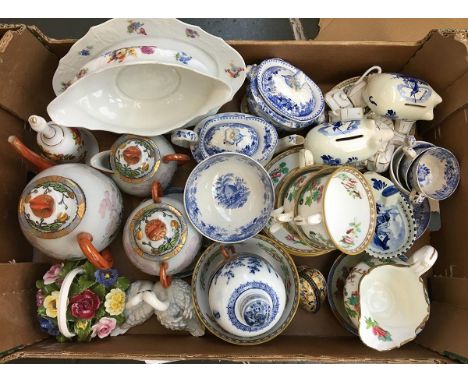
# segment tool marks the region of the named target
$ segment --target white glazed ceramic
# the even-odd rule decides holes
[[[87,34],[77,41],[60,61],[53,79],[53,87],[56,94],[60,94],[73,79],[83,66],[96,57],[105,52],[114,49],[131,46],[153,45],[159,48],[185,52],[202,63],[210,75],[214,76],[227,83],[231,88],[231,95],[235,94],[243,84],[246,75],[245,64],[240,54],[221,39],[210,34],[198,27],[180,21],[176,19],[112,19],[91,28]]]
[[[149,137],[145,137],[130,135],[123,135],[115,141],[110,150],[104,151],[94,156],[91,160],[91,166],[110,175],[122,191],[129,194],[139,196],[150,196],[153,182],[158,181],[164,189],[168,186],[176,170],[178,161],[187,161],[191,159],[185,154],[175,154],[173,148],[164,136]]]
[[[32,129],[37,132],[37,143],[45,157],[58,164],[65,163],[70,163],[85,162],[89,164],[90,158],[99,151],[98,142],[91,132],[84,129],[62,126],[56,124],[52,122],[48,122],[42,117],[36,115],[32,115],[27,119]]]
[[[370,109],[380,115],[388,117],[392,119],[419,120],[433,120],[433,108],[443,101],[441,98],[427,82],[402,73],[381,73],[377,74],[372,74],[367,77],[367,83],[362,92],[362,96],[364,101]]]
[[[288,148],[304,144],[304,138],[299,135],[292,135],[279,139],[276,130],[272,125],[261,118],[241,113],[222,113],[213,116],[207,117],[199,123],[194,131],[186,130],[178,130],[172,133],[171,138],[172,143],[184,147],[190,146],[193,153],[196,151],[201,155],[193,155],[198,159],[205,159],[213,155],[223,152],[237,152],[248,156],[265,165],[269,161],[270,161],[274,154],[283,151]]]
[[[250,253],[243,253],[232,256],[214,275],[210,285],[208,296],[211,311],[221,328],[232,334],[242,337],[252,337],[260,335],[271,329],[281,317],[286,304],[286,292],[284,282],[271,265],[262,258]]]
[[[47,169],[39,173],[28,183],[21,196],[18,210],[21,229],[26,238],[33,246],[46,254],[58,259],[79,259],[84,258],[83,250],[80,246],[80,238],[86,233],[96,251],[101,251],[110,244],[118,232],[122,217],[122,198],[119,190],[113,181],[98,171],[83,164],[62,164]]]
[[[195,228],[208,238],[214,241],[225,243],[231,243],[243,241],[255,235],[263,229],[268,220],[274,205],[274,189],[270,177],[263,167],[256,161],[242,154],[226,152],[211,156],[198,164],[187,179],[184,195],[185,208],[188,216]]]
[[[265,167],[269,174],[275,187],[276,203],[274,208],[279,208],[281,205],[280,189],[282,188],[283,180],[285,181],[289,173],[296,172],[301,166],[301,147],[295,147],[284,152],[273,158]],[[271,216],[264,230],[265,234],[274,240],[281,246],[291,254],[299,256],[308,256],[316,254],[315,249],[308,244],[295,232],[292,229],[288,230],[288,226],[284,225],[279,226],[278,229],[272,229],[275,224],[275,219]],[[304,163],[303,166],[310,165],[309,163]]]
[[[187,53],[161,49],[153,46],[136,46],[122,48],[104,53],[86,64],[70,86],[47,106],[48,113],[54,122],[68,126],[83,126],[92,130],[102,130],[118,133],[128,133],[149,136],[162,134],[183,126],[195,117],[201,116],[213,109],[221,106],[231,98],[231,88],[224,82],[201,71],[198,63]]]
[[[376,205],[370,186],[360,172],[351,167],[344,166],[337,169],[325,169],[316,174],[300,189],[298,201],[295,206],[294,212],[277,217],[277,221],[292,221],[300,227],[309,240],[326,249],[335,247],[347,254],[356,254],[366,249],[369,245],[372,239],[376,224]]]
[[[362,277],[372,268],[378,265],[389,264],[404,264],[406,263],[397,258],[389,259],[377,259],[366,256],[361,259],[363,260],[352,268],[347,276],[345,281],[342,295],[345,311],[357,331],[359,324],[360,305],[359,290],[359,284]]]
[[[376,202],[377,216],[376,228],[372,242],[366,250],[371,256],[382,258],[396,257],[400,255],[404,255],[411,247],[416,239],[416,229],[412,206],[407,201],[391,181],[381,175],[374,172],[366,172],[364,175],[372,187],[372,191]]]
[[[185,213],[181,194],[170,194],[159,198],[157,204],[150,199],[142,203],[129,215],[123,231],[123,241],[124,249],[128,257],[135,266],[144,272],[151,275],[160,275],[161,262],[167,264],[165,271],[167,275],[173,275],[184,271],[191,265],[201,246],[201,235],[190,223]]]
[[[413,163],[419,156],[430,148],[435,146],[428,142],[420,141],[416,141],[412,148],[415,154],[413,157],[406,155],[403,156],[398,164],[398,171],[399,179],[406,189],[410,189],[408,182],[408,173],[410,168]]]
[[[299,304],[299,278],[296,267],[290,256],[270,239],[263,236],[258,235],[245,241],[226,248],[233,256],[244,254],[254,255],[271,265],[271,275],[276,273],[282,281],[286,292],[285,301],[281,315],[277,322],[264,333],[249,337],[232,334],[221,327],[210,306],[209,299],[209,290],[215,273],[226,263],[226,259],[221,250],[221,245],[216,242],[205,250],[198,261],[193,274],[192,283],[192,293],[196,311],[200,319],[208,330],[218,337],[230,343],[241,345],[252,345],[266,342],[276,337],[286,329],[294,317]],[[222,307],[222,311],[227,312],[227,307]],[[230,284],[236,280],[231,279]],[[256,272],[251,276],[257,276]]]
[[[421,154],[412,164],[408,172],[408,183],[411,188],[434,200],[444,200],[451,196],[457,189],[460,179],[460,166],[455,156],[449,150],[439,147],[432,147]]]
[[[364,119],[345,122],[323,123],[311,129],[308,133],[305,140],[304,147],[312,152],[315,164],[340,165],[351,164],[362,167],[368,159],[373,156],[393,138],[393,130],[384,129],[378,129],[373,119]]]
[[[360,307],[359,326],[359,334],[362,341],[368,346],[379,351],[391,350],[411,341],[420,333],[429,317],[430,304],[425,286],[421,276],[431,268],[437,259],[437,252],[432,246],[425,246],[416,252],[410,259],[410,265],[382,265],[372,268],[361,280],[359,286]]]

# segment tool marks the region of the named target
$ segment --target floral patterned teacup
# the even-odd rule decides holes
[[[432,246],[425,246],[413,254],[410,260],[410,265],[389,264],[379,265],[371,268],[369,272],[362,277],[359,286],[360,312],[359,319],[359,334],[362,341],[368,346],[379,351],[384,351],[397,348],[412,340],[420,333],[429,317],[429,299],[421,276],[431,268],[437,259],[437,252]]]
[[[191,160],[189,156],[185,154],[176,154],[170,144],[163,136],[149,137],[143,137],[132,135],[124,135],[115,141],[110,150],[104,151],[97,154],[91,159],[91,166],[105,173],[110,174],[112,178],[122,191],[129,194],[137,196],[150,196],[152,188],[153,182],[158,182],[164,190],[169,184],[176,170],[178,162],[183,163]]]

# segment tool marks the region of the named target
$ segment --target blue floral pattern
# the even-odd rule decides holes
[[[371,179],[373,188],[377,190],[383,190],[381,194],[385,197],[388,197],[398,193],[399,191],[393,184],[389,186],[383,181],[379,179],[373,178]]]
[[[234,270],[240,268],[245,267],[249,269],[249,273],[254,275],[258,272],[263,268],[264,263],[268,270],[271,274],[271,269],[267,263],[260,261],[260,259],[254,255],[246,255],[237,257],[231,260],[218,270],[213,277],[213,281],[216,286],[219,277],[226,277],[226,285],[228,285],[230,280],[235,277]]]
[[[271,324],[278,314],[280,303],[276,293],[268,284],[258,281],[250,281],[240,285],[239,287],[235,289],[229,300],[227,308],[228,316],[230,321],[237,329],[248,332],[254,332],[262,329]],[[248,303],[244,309],[243,319],[245,320],[246,324],[240,321],[239,320],[236,314],[237,300],[245,293],[252,290],[260,290],[267,293],[271,301],[271,305],[264,300],[260,302],[256,299]]]
[[[236,176],[232,173],[228,173],[219,177],[215,183],[214,190],[214,198],[223,208],[232,209],[241,208],[247,202],[250,192],[243,178]]]
[[[433,92],[427,82],[411,76],[399,73],[393,73],[393,78],[401,79],[402,83],[397,86],[399,92],[401,97],[408,101],[415,103],[422,103],[429,99]]]
[[[396,119],[398,118],[397,114],[394,110],[390,109],[386,111],[385,117],[392,119]]]
[[[418,182],[423,186],[428,184],[428,183],[431,179],[432,178],[428,176],[432,173],[431,172],[430,170],[424,163],[417,167],[417,174]]]
[[[325,123],[321,124],[319,128],[319,132],[323,135],[333,137],[331,136],[336,136],[350,133],[357,129],[360,125],[360,121],[351,121],[345,122],[339,121],[334,123]]]
[[[259,143],[259,139],[257,133],[254,128],[248,125],[237,123],[227,123],[229,124],[216,125],[206,131],[205,135],[203,135],[203,129],[200,137],[202,149],[206,154],[206,156],[211,156],[225,151],[237,152],[249,156],[254,155],[258,149]],[[216,144],[215,136],[221,134],[223,135],[222,145]]]
[[[181,63],[184,64],[188,64],[188,63],[192,58],[191,56],[184,52],[177,52],[176,55],[176,60]]]
[[[321,158],[324,164],[332,166],[337,166],[342,165],[342,162],[340,158],[335,158],[330,155],[327,155],[325,154],[321,156]],[[356,157],[352,157],[348,158],[345,164],[350,164],[354,163],[358,161],[358,158]]]

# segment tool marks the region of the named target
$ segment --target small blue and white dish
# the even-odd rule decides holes
[[[210,308],[214,317],[223,329],[232,334],[243,337],[252,337],[260,335],[268,331],[280,319],[286,304],[286,292],[284,282],[268,261],[253,254],[238,254],[231,257],[214,275],[211,282],[208,296]]]
[[[273,339],[284,331],[292,321],[299,305],[300,283],[296,267],[290,255],[270,238],[258,235],[243,242],[234,244],[223,249],[223,245],[215,243],[208,247],[201,255],[195,266],[192,279],[192,293],[195,310],[200,320],[208,330],[218,337],[227,342],[239,345],[253,345],[263,343]],[[210,301],[209,292],[213,293],[217,287],[222,295],[217,301]],[[224,317],[229,325],[226,329],[220,323]]]
[[[307,76],[299,69],[284,60],[277,58],[271,58],[263,61],[256,70],[256,77],[258,90],[261,96],[269,107],[278,114],[283,116],[293,121],[304,122],[313,122],[322,112],[324,108],[324,100],[323,95],[319,87]]]
[[[410,168],[412,164],[419,156],[430,148],[435,146],[429,142],[421,141],[417,141],[412,148],[416,154],[416,156],[412,158],[406,155],[403,155],[401,160],[398,165],[398,172],[399,178],[402,184],[409,190],[408,177],[408,173]]]
[[[366,250],[369,255],[379,258],[391,258],[403,255],[409,250],[416,240],[416,229],[412,206],[407,201],[391,181],[379,174],[374,172],[367,172],[364,175],[371,185],[377,209],[377,222],[373,239],[370,245]]]
[[[431,217],[431,210],[429,201],[426,197],[421,203],[411,203],[410,198],[406,195],[404,195],[406,201],[412,205],[413,209],[413,213],[415,221],[416,231],[416,241],[422,236],[429,226],[430,221]]]
[[[451,196],[457,188],[460,180],[460,167],[457,159],[450,151],[441,147],[434,147],[429,149],[419,156],[412,164],[408,173],[408,182],[411,188],[434,200],[444,200]]]
[[[292,135],[279,139],[275,127],[263,119],[259,117],[241,113],[230,112],[228,113],[222,113],[208,117],[201,121],[195,128],[193,132],[189,130],[179,130],[173,133],[173,143],[183,147],[190,146],[194,158],[199,162],[213,155],[225,152],[235,152],[246,155],[252,158],[262,164],[266,164],[270,161],[274,154],[294,146],[300,145],[304,143],[304,138],[299,135]],[[180,137],[175,135],[180,131],[182,134],[189,133],[194,134]]]
[[[268,174],[261,164],[245,155],[237,153],[227,152],[211,156],[197,165],[188,177],[184,193],[184,199],[185,209],[191,222],[198,231],[207,238],[220,243],[234,243],[243,241],[254,236],[264,228],[268,221],[274,206],[275,197],[273,184]]]

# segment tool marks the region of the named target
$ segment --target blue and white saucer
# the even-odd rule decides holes
[[[428,228],[430,222],[431,214],[430,204],[428,198],[424,198],[424,200],[420,203],[414,203],[416,204],[411,203],[409,197],[406,195],[404,195],[406,201],[411,204],[413,208],[413,212],[415,220],[416,228],[416,240],[420,238]]]
[[[405,254],[411,247],[416,239],[416,229],[412,206],[407,202],[403,196],[391,181],[381,175],[374,172],[367,172],[364,175],[372,187],[373,194],[376,202],[377,210],[377,222],[374,237],[366,252],[372,256],[380,258],[388,258],[397,257]]]
[[[195,228],[207,238],[220,243],[234,243],[243,241],[254,236],[262,230],[267,223],[274,206],[275,197],[273,184],[269,175],[261,164],[245,155],[237,153],[226,152],[211,156],[197,165],[187,179],[184,195],[185,208],[188,216]]]
[[[293,121],[313,121],[320,115],[324,108],[324,102],[323,95],[319,87],[307,76],[299,69],[279,58],[274,58],[263,61],[256,70],[256,75],[258,90],[262,97],[268,105],[272,109],[279,114]]]
[[[241,113],[229,112],[231,113],[222,113],[206,118],[199,123],[194,130],[199,135],[199,141],[191,147],[192,153],[195,159],[199,162],[213,155],[225,152],[235,152],[246,155],[261,163],[266,163],[272,158],[278,143],[278,134],[274,126],[263,119],[258,117]]]

